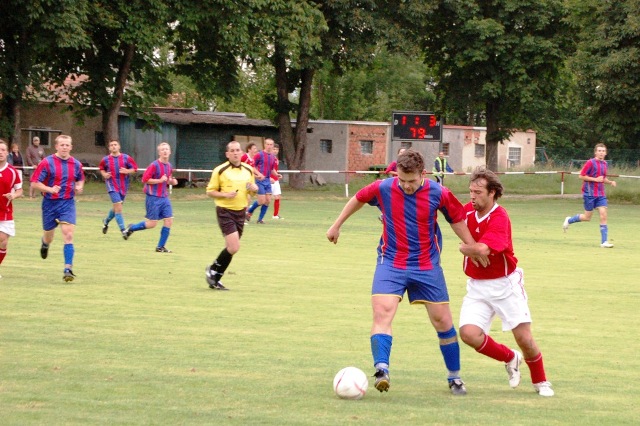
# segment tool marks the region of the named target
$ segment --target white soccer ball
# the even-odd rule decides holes
[[[361,370],[355,367],[345,367],[336,374],[333,381],[333,388],[335,393],[339,398],[357,400],[362,398],[366,393],[368,386],[368,379],[365,373]]]

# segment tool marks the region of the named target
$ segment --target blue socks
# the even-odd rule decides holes
[[[458,379],[460,378],[459,371],[460,373],[460,349],[455,328],[452,326],[450,330],[446,332],[437,332],[438,337],[440,340],[440,349],[444,359],[446,367],[449,372],[449,380]]]
[[[131,225],[130,230],[133,231],[137,231],[144,230],[146,229],[145,225],[145,221],[144,221]]]
[[[261,221],[264,219],[264,215],[265,216],[268,209],[268,205],[264,204],[265,205],[262,205],[260,210],[259,219],[257,220]]]
[[[121,213],[116,213],[115,216],[116,223],[117,223],[121,231],[122,231],[125,229],[125,225],[123,217]],[[107,221],[109,220],[108,218]]]
[[[170,232],[170,228],[163,226],[161,230],[160,237],[158,245],[158,247],[164,247],[169,237]]]
[[[606,225],[600,225],[601,241],[601,243],[608,241],[608,226]]]
[[[254,201],[253,203],[248,210],[248,211],[251,215],[258,206],[259,205],[257,201]]]
[[[568,223],[571,224],[575,223],[580,222],[580,214],[577,214],[569,218]]]
[[[65,265],[71,265],[73,264],[74,250],[74,245],[72,244],[65,244],[63,250],[64,255]]]
[[[392,347],[392,336],[387,334],[375,334],[370,337],[371,343],[371,349],[373,357],[375,367],[385,369],[388,371],[391,347]]]
[[[105,223],[108,224],[114,217],[114,211],[112,210],[111,209],[108,213],[107,217],[105,219]]]

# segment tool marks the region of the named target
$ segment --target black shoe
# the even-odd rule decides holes
[[[223,274],[218,273],[217,271],[210,266],[205,267],[205,277],[210,289],[219,290],[228,290],[219,280]]]
[[[460,396],[466,395],[467,393],[464,383],[461,379],[454,379],[449,381],[449,387],[453,395]]]
[[[108,223],[107,225],[106,220],[103,220],[103,222],[102,233],[105,234],[108,232]]]
[[[129,236],[133,234],[134,231],[131,230],[131,225],[129,225],[122,231],[122,235],[125,240],[128,240]]]
[[[42,259],[46,259],[48,255],[49,245],[42,243],[40,251],[41,257]]]
[[[376,378],[375,382],[374,387],[381,392],[385,391],[385,392],[389,390],[390,384],[390,378],[388,372],[379,368],[375,373],[374,376]]]
[[[162,253],[172,253],[172,251],[163,246],[162,247],[158,247],[154,250],[157,252]]]
[[[74,280],[75,276],[72,271],[71,269],[65,269],[63,277],[63,280],[66,282],[70,282]]]

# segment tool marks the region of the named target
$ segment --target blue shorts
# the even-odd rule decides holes
[[[151,220],[160,220],[173,217],[172,206],[169,198],[163,197],[158,197],[147,195],[145,204],[146,208],[146,219]]]
[[[402,299],[406,290],[410,303],[449,303],[449,297],[442,268],[438,265],[431,270],[401,269],[385,264],[378,264],[375,270],[372,287],[372,295],[395,295]]]
[[[123,203],[125,199],[125,194],[122,194],[116,191],[109,191],[108,193],[113,204],[118,203]]]
[[[272,191],[271,182],[269,178],[259,181],[256,182],[256,183],[258,187],[258,195],[272,194]]]
[[[65,223],[75,225],[76,223],[76,214],[75,199],[58,199],[54,200],[43,198],[42,205],[42,212],[43,230],[48,231],[54,229],[61,223]]]
[[[604,196],[592,196],[584,195],[583,197],[584,211],[592,211],[596,208],[601,207],[608,207],[607,198]]]

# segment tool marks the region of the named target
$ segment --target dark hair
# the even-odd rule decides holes
[[[247,152],[253,147],[257,145],[254,143],[250,143],[246,146],[245,151]]]
[[[486,182],[486,187],[488,192],[495,191],[494,200],[498,199],[502,196],[504,188],[497,176],[494,172],[481,166],[476,168],[473,172],[470,177],[470,182],[474,182],[483,178]]]
[[[418,152],[412,149],[408,149],[398,156],[397,161],[397,168],[402,170],[405,173],[416,173],[414,172],[422,173],[425,167],[424,159],[422,155]]]

